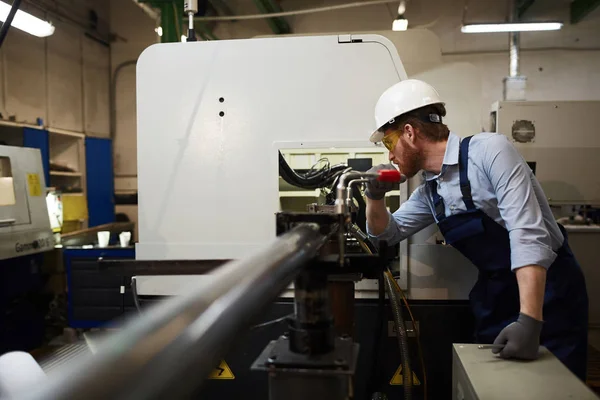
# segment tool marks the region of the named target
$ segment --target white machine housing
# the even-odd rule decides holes
[[[392,43],[382,36],[367,35],[345,39],[336,35],[323,37],[298,37],[164,44],[153,45],[145,50],[138,61],[137,76],[139,224],[139,242],[136,249],[137,259],[227,259],[244,257],[275,238],[275,213],[279,210],[277,148],[370,147],[369,135],[373,128],[373,106],[382,91],[407,76]]]
[[[595,117],[600,114],[600,101],[501,101],[493,104],[491,111],[491,130],[508,136],[527,162],[535,162],[535,173],[542,186],[550,204],[583,205],[600,206],[600,185],[594,173],[600,170],[600,137]]]
[[[51,250],[54,246],[54,239],[50,224],[46,201],[46,186],[40,151],[36,149],[8,146],[0,146],[0,259],[7,259]]]
[[[136,245],[137,260],[212,259],[236,259],[246,257],[275,238],[275,214],[280,208],[280,192],[278,176],[278,149],[289,155],[289,149],[356,149],[362,152],[379,152],[385,161],[387,152],[383,147],[372,144],[368,139],[374,128],[373,112],[376,101],[384,90],[407,76],[394,44],[384,36],[374,34],[340,35],[161,44],[154,45],[145,50],[138,60],[137,74],[139,241]],[[413,298],[466,299],[476,277],[476,268],[452,247],[437,244],[433,237],[437,229],[433,226],[400,246],[400,281]],[[417,186],[413,183],[400,186],[400,203]],[[361,282],[365,291],[377,292],[373,282]],[[456,82],[456,91],[460,93],[462,82]],[[446,83],[444,90],[452,92]]]

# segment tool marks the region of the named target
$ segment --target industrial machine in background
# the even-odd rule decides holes
[[[34,149],[6,146],[0,146],[0,259],[6,259],[39,253],[50,250],[54,248],[54,240],[50,224],[46,202],[46,188],[40,152]]]
[[[50,224],[46,200],[46,184],[40,151],[36,149],[1,145],[0,150],[0,353],[12,350],[30,350],[41,345],[44,338],[44,319],[47,301],[39,294],[44,285],[42,269],[43,263],[43,253],[54,249],[54,238]]]

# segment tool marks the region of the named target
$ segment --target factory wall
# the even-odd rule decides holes
[[[34,124],[41,119],[46,126],[84,133],[92,136],[109,137],[109,102],[110,52],[108,43],[97,39],[102,36],[108,37],[109,0],[88,0],[84,1],[58,0],[53,3],[52,9],[68,17],[48,16],[56,27],[54,35],[47,38],[37,38],[12,27],[0,51],[0,111],[2,118]],[[85,27],[91,8],[96,12],[98,19],[96,28]],[[44,19],[46,13],[24,2],[21,8]],[[86,30],[95,34],[84,34]]]
[[[567,23],[563,31],[522,34],[521,72],[528,77],[527,100],[600,100],[600,8],[588,15],[585,20],[575,25],[569,25],[569,0],[546,0],[534,2],[523,18],[534,16],[539,20],[559,17]],[[492,103],[502,98],[502,78],[508,74],[508,34],[483,34],[469,35],[459,32],[465,1],[461,0],[413,0],[408,3],[407,17],[411,27],[431,30],[439,39],[439,62],[443,65],[470,64],[473,78],[481,89],[470,101],[479,104],[478,128],[482,130],[489,129],[489,110]],[[389,30],[396,15],[397,3],[287,17],[294,34],[336,33]],[[135,69],[127,66],[120,75],[117,90],[117,116],[115,167],[117,189],[135,189],[136,181]],[[131,1],[112,0],[111,25],[113,31],[126,38],[127,42],[114,42],[111,51],[113,71],[120,62],[136,58],[145,47],[156,41],[154,31],[155,23]],[[221,23],[210,25],[219,39],[244,38],[273,35],[265,20],[253,20]],[[507,13],[507,2],[495,0],[470,1],[465,18],[467,22],[503,21]],[[282,0],[281,4],[284,10],[301,9],[348,2],[347,0]],[[418,52],[412,48],[415,59],[405,60],[408,76],[427,76],[435,63],[420,62]],[[258,12],[253,2],[246,0],[231,0],[226,2],[238,14],[253,14]],[[399,49],[401,56],[406,49]]]
[[[136,97],[135,62],[143,50],[150,45],[157,42],[158,38],[155,32],[156,22],[131,0],[110,0],[110,26],[116,40],[111,43],[111,79],[114,86],[115,96],[111,105],[111,110],[113,114],[115,134],[113,146],[114,152],[113,162],[115,175],[115,190],[119,193],[131,193],[137,191],[137,166]],[[116,204],[116,212],[124,214],[135,223],[136,227],[133,238],[137,238],[137,205]]]

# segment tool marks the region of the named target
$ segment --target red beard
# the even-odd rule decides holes
[[[414,149],[405,144],[402,150],[402,157],[396,158],[399,168],[401,173],[410,178],[414,177],[422,168],[424,158],[422,153],[423,152],[417,149]]]

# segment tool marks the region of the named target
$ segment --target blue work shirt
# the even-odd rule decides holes
[[[556,251],[562,246],[564,238],[556,222],[540,184],[527,164],[505,135],[494,133],[480,133],[472,138],[469,149],[468,174],[475,206],[509,231],[511,254],[511,269],[531,265],[537,265],[548,268],[556,258]],[[394,213],[390,213],[390,219],[387,227],[383,233],[377,236],[372,236],[367,225],[367,232],[376,240],[384,240],[393,245],[437,221],[431,193],[427,185],[423,182]],[[444,200],[446,216],[466,212],[466,207],[463,201],[459,183],[459,153],[460,137],[450,132],[440,174],[423,171],[423,176],[426,181],[436,180],[437,184],[437,192]]]

